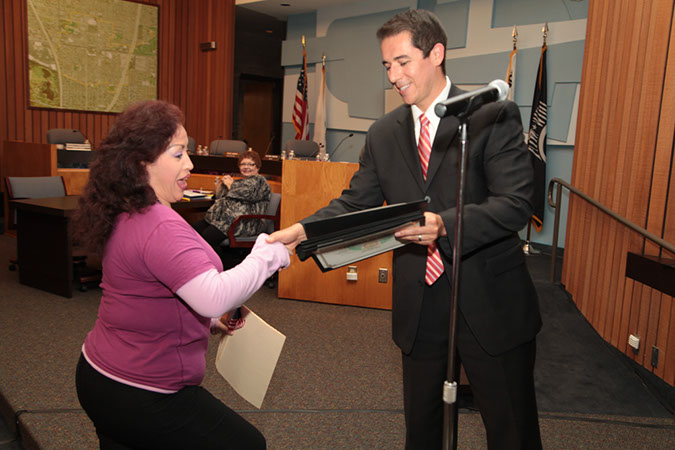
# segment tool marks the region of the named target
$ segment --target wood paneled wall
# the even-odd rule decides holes
[[[673,0],[594,0],[589,6],[580,102],[572,180],[573,185],[624,217],[669,242],[675,242],[675,174],[673,142],[675,126],[675,35],[673,28]],[[583,201],[570,194],[570,202],[562,280],[582,313],[604,339],[671,385],[675,386],[675,306],[673,298],[625,276],[627,251],[659,256],[659,249]],[[636,355],[627,344],[629,333],[641,337],[640,350]],[[652,345],[660,349],[659,363],[655,369],[651,364]],[[675,258],[673,254],[660,254],[664,257]]]
[[[182,109],[186,116],[186,130],[201,144],[208,145],[212,139],[232,136],[232,114],[234,50],[234,0],[144,0],[142,2],[159,6],[159,41],[158,98],[174,103]],[[0,147],[5,140],[17,140],[27,142],[46,143],[46,131],[52,128],[75,128],[83,132],[94,146],[98,145],[116,118],[115,114],[32,109],[28,107],[26,0],[3,0],[0,4],[0,66]],[[202,52],[198,43],[216,41],[216,51]]]

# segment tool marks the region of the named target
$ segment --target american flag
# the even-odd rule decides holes
[[[306,53],[303,35],[303,65],[298,80],[292,118],[292,120],[296,131],[295,140],[309,140],[309,120],[307,94],[307,76]]]

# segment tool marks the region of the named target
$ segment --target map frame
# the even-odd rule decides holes
[[[101,113],[118,114],[130,104],[141,100],[157,99],[159,95],[159,66],[160,44],[159,39],[160,5],[134,0],[26,0],[26,56],[27,100],[29,109],[44,109],[68,112]],[[46,28],[36,10],[36,4],[42,11],[58,9],[62,5],[79,4],[86,5],[86,15],[96,17],[95,26],[99,21],[111,28],[110,33],[115,31],[115,21],[124,16],[109,18],[102,11],[109,10],[112,4],[115,11],[137,7],[136,21],[133,28],[133,39],[128,43],[123,42],[125,37],[118,32],[107,38],[107,44],[116,45],[127,53],[113,51],[109,48],[97,45],[101,40],[100,32],[92,29],[90,17],[86,27],[80,27],[78,39],[85,42],[79,50],[85,53],[87,58],[74,58],[65,67],[59,64],[60,55],[52,42],[53,33],[48,33]],[[53,15],[58,21],[59,36],[53,39],[59,42],[79,25],[76,21],[67,22],[61,19],[61,11],[54,11]],[[71,74],[81,65],[99,67],[103,74],[94,74],[94,80],[79,80]],[[49,51],[36,58],[36,34],[42,36],[49,44]],[[75,100],[62,95],[70,83]],[[115,76],[115,70],[120,70],[114,84],[109,78]],[[80,10],[74,13],[84,16]],[[94,87],[100,90],[92,93]],[[51,55],[52,60],[43,55]],[[141,68],[134,71],[136,65]],[[60,50],[67,49],[65,45]],[[138,22],[142,17],[143,23]]]

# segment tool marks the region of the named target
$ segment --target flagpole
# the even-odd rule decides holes
[[[319,151],[316,156],[318,160],[322,161],[327,160],[326,145],[326,67],[326,55],[322,53],[321,70],[321,78],[319,82],[319,89],[316,106],[315,115],[315,121],[313,139],[319,146]]]
[[[528,220],[527,235],[526,240],[522,248],[525,255],[537,255],[541,253],[542,252],[538,250],[533,247],[530,243],[530,238],[532,222]]]
[[[509,90],[507,98],[509,100],[515,101],[515,81],[516,71],[517,45],[518,34],[516,25],[515,24],[512,32],[513,48],[509,56],[509,62],[505,80],[506,80],[509,86]]]

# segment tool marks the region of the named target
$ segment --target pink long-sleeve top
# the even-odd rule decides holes
[[[156,203],[143,213],[120,214],[105,249],[103,259],[102,296],[96,323],[84,341],[83,353],[88,362],[103,375],[129,385],[158,392],[175,392],[184,386],[200,384],[205,374],[205,358],[212,318],[217,318],[244,303],[276,270],[289,264],[289,254],[281,243],[266,244],[264,234],[259,237],[250,255],[237,267],[224,272],[221,261],[213,250],[189,224],[169,207]]]

